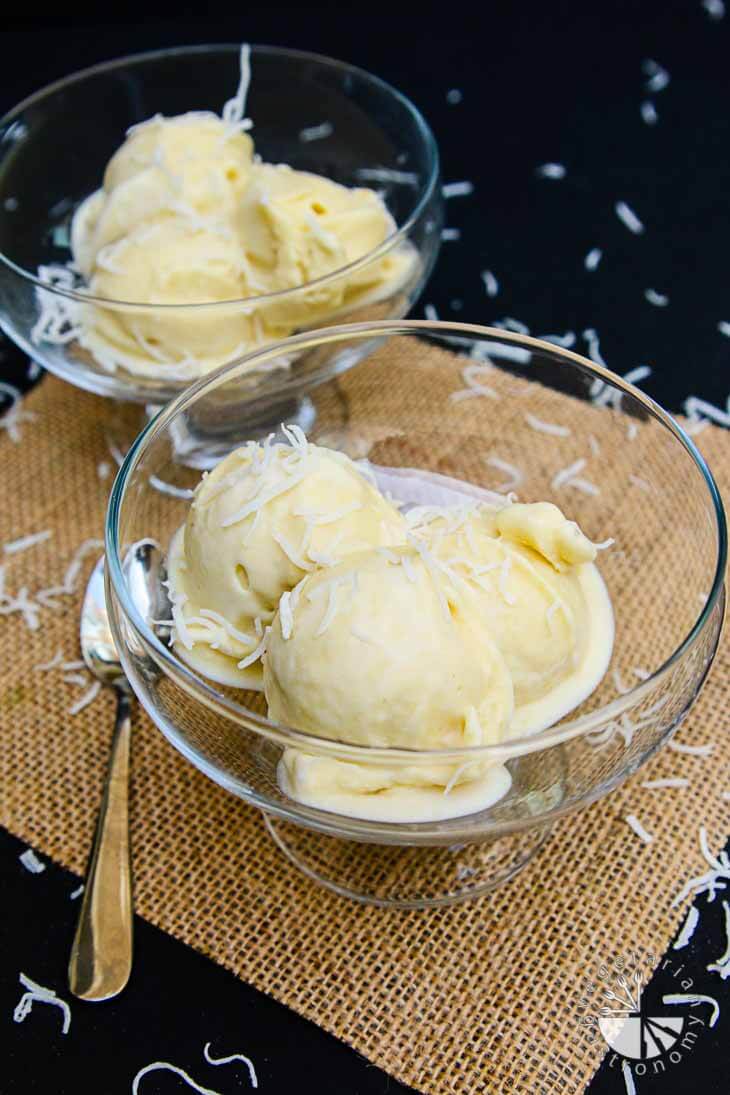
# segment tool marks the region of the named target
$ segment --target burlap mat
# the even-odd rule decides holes
[[[599,1038],[591,1047],[581,1035],[575,1008],[585,979],[595,974],[596,960],[637,946],[661,956],[685,910],[669,908],[676,891],[700,867],[696,822],[705,821],[715,849],[724,842],[728,810],[720,798],[730,756],[730,739],[726,733],[729,651],[725,642],[706,688],[680,735],[682,741],[717,743],[712,761],[664,751],[620,789],[582,813],[561,821],[545,849],[517,880],[473,904],[424,912],[385,911],[344,901],[306,881],[273,848],[258,813],[210,782],[173,750],[144,715],[137,715],[133,753],[133,838],[138,913],[327,1029],[396,1077],[426,1092],[583,1092],[606,1047]],[[80,592],[56,612],[45,611],[42,630],[30,632],[17,615],[0,619],[0,777],[3,787],[0,820],[9,830],[68,868],[82,873],[93,829],[113,718],[113,698],[105,693],[74,718],[68,711],[79,690],[33,668],[59,650],[76,659]],[[52,540],[4,561],[11,591],[55,585],[82,539],[101,535],[108,482],[99,481],[96,466],[109,458],[102,435],[110,404],[48,376],[26,401],[36,420],[25,424],[20,445],[0,436],[1,479],[0,542],[52,528]],[[490,418],[500,459],[525,464],[525,450],[511,422],[486,398],[450,406],[424,386],[412,388],[414,417],[459,413],[479,431]],[[340,405],[367,398],[387,399],[395,384],[414,385],[406,370],[409,347],[393,343],[339,382]],[[659,566],[679,531],[653,526],[650,512],[638,532],[626,521],[612,587],[636,581],[630,536],[642,544],[646,566]],[[531,391],[530,410],[590,432],[601,428],[602,412],[545,389]],[[595,527],[589,496],[572,491],[565,505],[594,536],[614,534],[611,515],[628,491],[626,475],[614,498],[601,497],[602,527]],[[730,496],[730,438],[710,427],[698,439],[722,487]],[[664,610],[694,619],[700,589],[668,588]],[[641,790],[642,779],[687,775],[692,785],[682,792]],[[387,443],[371,455],[380,463],[410,463],[406,441]],[[551,473],[575,457],[575,439],[552,438]],[[534,436],[534,478],[523,497],[538,497],[545,438]],[[651,848],[642,844],[622,819],[635,812],[656,838]],[[463,446],[442,454],[436,469],[448,473],[463,469]],[[600,458],[636,470],[637,455],[615,447]],[[506,477],[482,463],[481,481],[494,488]],[[653,638],[656,662],[670,651],[658,633]],[[629,641],[628,664],[646,664],[645,651],[633,652]],[[504,375],[488,382],[508,388],[522,383]],[[640,615],[644,607],[638,586],[632,593]],[[94,559],[84,565],[81,588]]]

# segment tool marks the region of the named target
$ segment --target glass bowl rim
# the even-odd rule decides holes
[[[403,763],[486,759],[499,762],[521,754],[535,752],[587,733],[617,718],[644,698],[650,696],[696,642],[706,626],[723,591],[728,548],[726,515],[716,482],[697,446],[671,415],[645,393],[605,367],[563,347],[533,337],[479,325],[453,321],[387,320],[328,327],[296,335],[242,356],[199,379],[169,403],[145,426],[133,443],[119,469],[110,492],[105,523],[105,545],[109,582],[120,611],[144,647],[153,650],[155,661],[171,679],[208,708],[276,742],[306,751],[312,749],[362,763]],[[175,655],[146,624],[125,588],[117,529],[128,482],[148,447],[176,416],[208,390],[220,386],[245,363],[249,364],[291,348],[346,340],[352,336],[414,335],[435,336],[454,341],[485,338],[535,350],[562,363],[572,365],[631,396],[683,446],[698,468],[713,504],[718,544],[717,561],[711,589],[694,624],[668,658],[646,679],[603,706],[575,719],[561,722],[538,733],[509,738],[497,744],[425,750],[358,745],[323,737],[273,722],[219,692]]]
[[[82,303],[140,310],[187,311],[191,309],[220,309],[234,305],[260,305],[286,300],[313,288],[321,288],[351,275],[395,249],[397,245],[405,241],[431,199],[440,177],[440,162],[437,142],[430,127],[421,112],[409,98],[387,81],[359,66],[314,52],[264,44],[252,44],[250,53],[311,61],[329,68],[356,74],[397,100],[411,116],[428,155],[428,175],[417,191],[417,199],[409,217],[374,248],[359,258],[320,277],[290,288],[268,293],[220,301],[201,301],[184,304],[129,301],[106,297],[99,297],[77,289],[62,289],[44,282],[35,274],[14,262],[0,248],[0,261],[13,273],[46,292]],[[210,43],[173,47],[125,55],[81,69],[48,84],[27,96],[0,117],[0,129],[12,125],[22,111],[69,86],[91,77],[132,65],[183,55],[238,51],[242,47],[232,43]]]

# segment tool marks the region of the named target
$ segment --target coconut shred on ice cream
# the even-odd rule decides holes
[[[185,523],[172,540],[169,562],[176,652],[198,672],[224,684],[264,690],[271,719],[319,737],[371,749],[448,750],[494,744],[551,726],[590,695],[606,672],[613,644],[613,617],[608,594],[595,564],[597,547],[551,503],[475,502],[450,507],[420,506],[403,513],[372,481],[372,471],[341,454],[308,442],[296,426],[284,430],[287,442],[250,443],[227,457],[197,488]],[[281,786],[291,797],[313,806],[354,816],[384,820],[424,821],[470,813],[491,805],[509,789],[510,777],[504,766],[480,758],[444,762],[414,753],[412,760],[370,762],[287,748],[278,767]]]
[[[120,368],[144,376],[184,379],[200,375],[256,347],[290,335],[294,331],[395,291],[412,273],[416,259],[413,247],[402,243],[371,262],[327,281],[328,276],[371,253],[396,231],[395,224],[382,199],[371,189],[346,187],[327,178],[281,164],[264,163],[256,156],[244,114],[245,81],[221,117],[211,112],[191,112],[172,118],[157,116],[130,129],[125,140],[106,166],[102,187],[87,198],[76,211],[71,228],[72,263],[84,279],[90,302],[63,301],[71,331],[81,346],[108,372]],[[36,337],[51,337],[41,315]],[[48,295],[38,290],[41,307]]]

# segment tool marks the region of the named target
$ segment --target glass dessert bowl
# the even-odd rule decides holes
[[[201,374],[288,334],[334,322],[405,316],[427,280],[439,247],[442,209],[437,148],[425,120],[407,99],[375,76],[336,60],[286,49],[221,45],[179,48],[127,57],[81,71],[34,94],[0,120],[0,322],[5,332],[40,365],[82,388],[132,404],[160,406]],[[119,420],[120,439],[131,440],[145,419],[130,408]],[[297,361],[281,359],[278,368],[297,372]]]
[[[537,851],[555,821],[593,802],[622,782],[662,746],[685,717],[710,667],[718,643],[724,606],[725,518],[714,481],[696,448],[672,418],[643,393],[608,371],[567,350],[529,338],[464,323],[390,321],[343,326],[300,335],[227,366],[195,384],[161,412],[133,444],[111,492],[106,530],[108,609],[130,683],[153,720],[175,747],[209,777],[261,810],[277,846],[309,877],[345,896],[382,905],[423,907],[474,898],[515,875]],[[187,515],[199,475],[175,460],[175,437],[188,429],[187,419],[217,415],[243,374],[267,376],[271,361],[283,353],[302,354],[314,362],[306,379],[291,380],[314,407],[308,441],[348,456],[403,506],[457,506],[517,491],[521,502],[554,502],[594,542],[603,542],[598,565],[613,606],[615,633],[601,680],[557,721],[531,733],[510,729],[484,744],[419,749],[365,744],[351,733],[350,712],[328,737],[270,720],[262,693],[222,685],[196,671],[169,643],[170,626],[143,618],[123,575],[122,560],[132,545],[151,538],[165,551]],[[283,753],[399,774],[438,767],[457,774],[440,788],[438,809],[416,821],[360,815],[306,798],[281,778]],[[237,394],[236,412],[225,421],[227,452],[258,438],[262,396],[257,388],[248,408]],[[458,772],[473,767],[493,773],[499,784],[488,805],[464,810],[458,804]],[[330,366],[340,355],[355,363],[333,377]],[[375,680],[366,682],[374,706],[382,689]],[[376,347],[365,365],[357,347]]]

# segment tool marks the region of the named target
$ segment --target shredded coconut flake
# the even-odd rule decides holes
[[[252,1088],[258,1088],[258,1082],[256,1072],[252,1061],[246,1056],[238,1053],[223,1057],[216,1058],[211,1056],[209,1051],[210,1047],[210,1043],[206,1043],[204,1050],[204,1055],[207,1062],[215,1066],[228,1064],[238,1061],[246,1065]]]
[[[567,173],[566,167],[563,164],[550,162],[539,166],[535,169],[535,173],[538,177],[557,180],[565,177]]]
[[[643,233],[645,229],[643,224],[636,214],[626,202],[622,201],[618,201],[614,207],[617,216],[632,234],[639,234]]]
[[[636,1089],[631,1068],[627,1060],[623,1060],[621,1065],[623,1078],[625,1086],[626,1095],[636,1095]]]
[[[571,435],[571,430],[567,427],[545,421],[530,413],[524,415],[526,423],[534,430],[547,434],[560,437],[566,437]]]
[[[6,555],[16,554],[43,542],[47,541],[52,535],[52,530],[44,530],[44,531],[28,535],[5,544],[3,550]]]
[[[290,599],[291,595],[289,591],[285,591],[282,595],[279,602],[279,612],[282,635],[284,640],[290,639],[293,632],[293,614]]]
[[[73,890],[69,896],[71,900],[75,900],[79,898],[83,893],[85,888],[84,884],[82,884]]]
[[[488,297],[493,298],[497,296],[499,291],[499,284],[498,280],[491,270],[484,270],[481,274],[482,281],[483,281],[486,294]]]
[[[692,1005],[703,1003],[709,1004],[712,1010],[709,1022],[709,1027],[714,1027],[720,1015],[720,1008],[714,997],[702,994],[693,994],[677,993],[675,994],[663,994],[662,999],[663,1003],[669,1005]]]
[[[424,314],[426,319],[433,322],[438,321],[438,312],[433,304],[427,303],[424,307]]]
[[[724,913],[724,925],[726,940],[725,951],[716,962],[711,963],[706,966],[708,972],[715,972],[719,974],[722,980],[726,980],[730,975],[730,903],[724,901],[722,902]]]
[[[719,21],[724,18],[726,10],[724,0],[702,0],[702,6],[712,21]]]
[[[669,296],[662,294],[651,288],[649,288],[644,291],[644,297],[648,302],[657,307],[666,307],[669,303]]]
[[[570,348],[576,343],[576,336],[574,331],[567,331],[564,335],[554,334],[544,334],[536,336],[542,340],[546,341],[565,348]]]
[[[524,476],[521,470],[514,465],[495,456],[486,457],[486,463],[490,466],[507,474],[509,478],[494,488],[498,493],[505,493],[515,489],[522,483]]]
[[[601,249],[597,248],[593,248],[585,255],[584,263],[585,269],[591,272],[596,270],[602,258],[603,253]]]
[[[679,934],[673,945],[673,949],[678,950],[682,949],[688,945],[693,936],[699,920],[699,911],[696,906],[691,906],[688,911],[687,917]]]
[[[317,125],[303,128],[299,133],[299,140],[305,143],[321,140],[330,137],[334,131],[334,125],[330,122],[326,121]]]
[[[235,96],[224,104],[222,111],[222,119],[230,128],[242,125],[249,120],[244,118],[247,97],[251,79],[250,56],[251,52],[250,45],[244,43],[241,47],[239,60],[240,68],[240,76],[239,85]]]
[[[446,100],[449,105],[457,105],[463,101],[463,92],[457,88],[452,88],[447,91],[446,96]]]
[[[73,717],[86,707],[90,705],[96,698],[101,688],[101,682],[97,680],[91,686],[85,694],[68,709],[68,713]]]
[[[641,786],[647,789],[682,788],[689,787],[689,779],[679,777],[677,778],[662,778],[643,782]]]
[[[670,77],[668,72],[654,60],[650,59],[645,59],[641,65],[642,72],[649,77],[646,84],[646,90],[653,94],[662,91],[670,83]]]
[[[701,757],[705,758],[712,755],[715,747],[711,742],[703,745],[693,745],[683,744],[676,741],[669,741],[668,748],[673,751],[681,754]]]
[[[39,859],[33,849],[28,848],[18,857],[22,864],[30,873],[37,874],[41,873],[46,869],[46,865]]]
[[[630,483],[646,493],[651,492],[651,486],[647,480],[633,474],[629,474],[628,478]]]
[[[571,464],[557,472],[551,482],[552,488],[556,490],[569,483],[586,465],[586,458],[579,458]]]
[[[418,184],[418,175],[414,172],[401,171],[382,167],[375,167],[371,168],[358,168],[355,173],[361,179],[385,183],[389,182],[414,186]]]
[[[445,242],[458,241],[461,237],[461,229],[450,227],[444,227],[441,232],[441,240]]]
[[[631,814],[625,816],[626,823],[645,844],[651,844],[654,838],[644,827],[636,816]]]
[[[169,1071],[184,1079],[190,1088],[202,1095],[221,1095],[221,1093],[212,1089],[199,1085],[181,1068],[168,1062],[158,1061],[145,1066],[139,1070],[133,1080],[132,1087],[132,1095],[139,1095],[139,1084],[141,1079],[146,1075],[155,1071]]]
[[[261,658],[265,651],[268,637],[268,629],[266,629],[262,638],[254,650],[236,664],[238,669],[245,669]]]
[[[62,1034],[67,1034],[71,1024],[71,1011],[69,1005],[63,1000],[57,996],[55,992],[38,984],[21,972],[18,979],[26,990],[14,1011],[13,1018],[16,1023],[22,1023],[30,1013],[35,1002],[56,1005],[63,1012]]]
[[[164,481],[155,475],[150,475],[148,481],[153,488],[163,494],[182,499],[191,499],[195,493],[192,489],[179,487]]]
[[[645,124],[650,125],[654,125],[658,120],[658,115],[654,103],[649,100],[646,100],[641,103],[640,110],[641,117]]]
[[[687,414],[691,419],[699,416],[703,416],[725,427],[730,427],[730,412],[724,411],[713,404],[694,396],[689,396],[684,403],[684,408]]]
[[[447,183],[442,186],[442,194],[445,199],[471,195],[474,191],[474,186],[472,182],[468,181],[461,181],[457,182]]]

